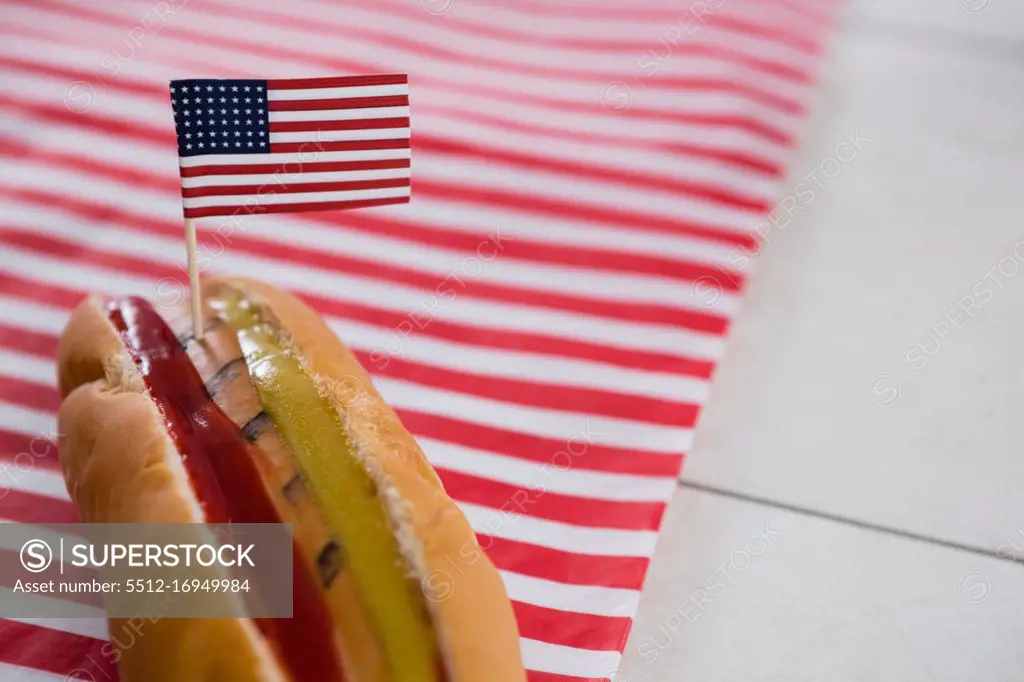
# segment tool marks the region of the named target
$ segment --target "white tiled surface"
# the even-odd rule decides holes
[[[685,470],[685,480],[991,551],[1024,546],[1024,171],[1024,3],[992,0],[980,14],[969,14],[954,0],[865,1],[850,6],[823,75],[822,93],[789,184],[795,196],[801,182],[814,191],[813,201],[801,196],[802,211],[771,229]],[[1024,681],[1024,559],[1015,563],[685,488],[671,506],[618,681],[691,680],[985,682]],[[692,598],[732,555],[766,522],[783,533],[743,571],[717,575],[726,588],[699,612]],[[819,165],[858,132],[869,141],[847,163]],[[806,177],[818,167],[821,186]]]

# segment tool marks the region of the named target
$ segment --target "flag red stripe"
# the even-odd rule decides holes
[[[386,118],[354,119],[346,120],[302,121],[271,121],[269,127],[270,133],[281,132],[341,131],[350,130],[387,129],[406,128],[410,126],[410,117],[390,117]]]
[[[384,96],[352,98],[298,100],[272,100],[267,103],[269,111],[296,111],[333,110],[392,107],[409,105],[409,95],[394,95],[392,96]]]
[[[317,78],[273,79],[267,81],[267,90],[284,90],[334,88],[366,86],[408,84],[408,78],[406,74],[382,74],[375,75]]]
[[[182,198],[191,198],[215,196],[262,196],[283,195],[299,193],[341,191],[349,191],[405,187],[409,187],[411,183],[410,178],[386,178],[372,180],[294,183],[269,182],[257,185],[231,185],[182,188],[181,193]],[[253,212],[263,213],[262,206],[254,208]],[[265,207],[269,209],[275,208],[275,203]],[[245,202],[239,202],[238,206],[243,206]],[[305,206],[309,204],[298,204],[295,206]],[[186,210],[204,210],[187,208]],[[287,202],[286,198],[279,201]]]
[[[329,172],[375,170],[407,168],[411,167],[411,159],[388,159],[357,161],[319,162],[296,161],[285,163],[251,164],[226,165],[220,164],[184,167],[180,167],[180,174],[183,178],[219,175],[278,174],[286,175],[301,172]],[[163,183],[165,176],[158,176],[158,180]]]

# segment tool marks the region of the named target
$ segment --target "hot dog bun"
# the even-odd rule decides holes
[[[204,283],[204,292],[214,293],[231,287],[265,308],[285,332],[292,351],[305,360],[305,367],[345,425],[389,512],[403,557],[422,584],[449,682],[520,682],[525,681],[514,614],[498,572],[479,546],[466,519],[448,495],[419,447],[379,395],[368,375],[315,311],[294,296],[257,281],[239,279],[210,279]],[[75,309],[61,337],[58,353],[58,378],[63,401],[59,418],[61,462],[67,488],[84,522],[203,522],[203,512],[162,418],[120,336],[104,312],[105,300],[92,296]],[[244,619],[167,619],[145,623],[130,647],[115,641],[114,649],[124,682],[196,680],[289,680],[251,622]],[[124,622],[111,620],[111,634],[122,632]],[[182,314],[180,310],[166,312],[167,318]]]

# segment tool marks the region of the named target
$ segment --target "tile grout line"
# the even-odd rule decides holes
[[[745,493],[680,479],[677,481],[679,487],[749,503],[768,507],[849,526],[865,530],[977,555],[1014,564],[1019,563],[1024,564],[1024,556],[999,552],[982,547],[964,544],[953,541],[860,520],[853,518],[769,499]]]

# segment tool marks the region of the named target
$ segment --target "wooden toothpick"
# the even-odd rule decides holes
[[[196,229],[195,220],[185,218],[185,226],[188,270],[190,283],[192,320],[195,339],[201,341],[203,337],[202,306],[201,290],[196,252]]]

